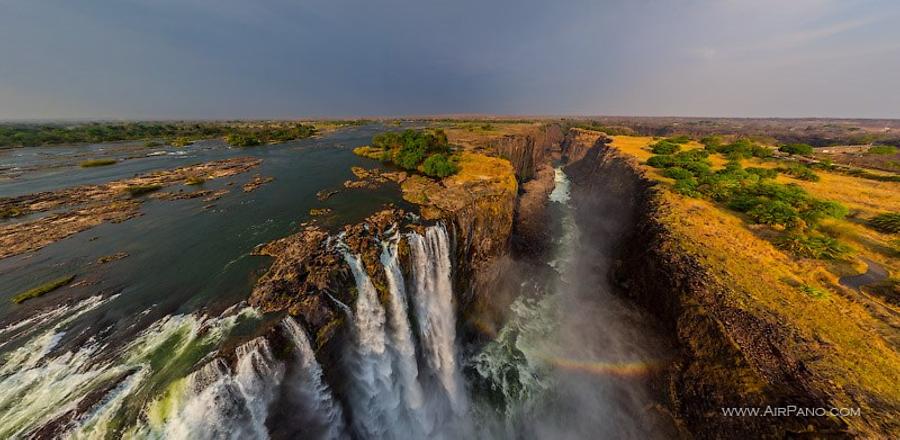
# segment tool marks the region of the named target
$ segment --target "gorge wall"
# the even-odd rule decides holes
[[[655,183],[643,175],[633,160],[618,153],[601,138],[587,150],[580,145],[566,169],[574,185],[573,191],[580,215],[589,218],[584,223],[596,225],[590,235],[604,238],[612,231],[622,231],[626,238],[609,253],[615,257],[610,275],[626,296],[658,318],[665,331],[672,336],[675,353],[670,363],[661,369],[655,383],[656,392],[664,405],[669,408],[685,435],[701,438],[778,438],[807,435],[846,437],[852,434],[841,420],[824,417],[725,417],[720,409],[730,407],[833,407],[828,395],[805,367],[794,347],[798,337],[791,329],[766,314],[750,312],[735,302],[728,286],[722,284],[707,272],[702,261],[682,249],[659,214],[667,208],[660,200]],[[601,241],[596,246],[610,246]]]

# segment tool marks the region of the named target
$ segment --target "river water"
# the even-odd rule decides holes
[[[34,175],[2,190],[12,194],[57,188],[62,182],[93,183],[127,177],[134,173],[242,155],[263,158],[261,168],[251,171],[277,180],[248,194],[239,190],[250,174],[208,183],[207,188],[233,188],[209,210],[198,200],[146,201],[142,216],[116,225],[102,225],[28,255],[0,260],[0,413],[0,438],[53,437],[80,438],[395,438],[653,438],[662,432],[644,385],[663,352],[641,314],[619,301],[606,281],[605,256],[597,254],[578,224],[567,176],[558,168],[550,205],[555,243],[541,270],[515,281],[540,287],[516,298],[503,328],[486,344],[469,348],[459,340],[451,260],[452,239],[443,225],[432,225],[422,233],[393,234],[381,243],[381,261],[388,283],[389,298],[381,299],[358,258],[336,242],[356,283],[357,300],[345,309],[349,342],[334,366],[338,373],[325,375],[304,329],[290,317],[266,316],[242,303],[269,260],[248,255],[256,245],[290,234],[313,207],[329,207],[339,214],[325,224],[333,226],[358,221],[386,203],[399,201],[396,185],[369,192],[346,191],[322,203],[314,194],[351,178],[350,166],[376,167],[376,163],[353,156],[351,148],[364,144],[383,126],[352,128],[322,138],[238,151],[207,141],[170,154],[130,158],[108,169],[67,177],[55,169]],[[40,280],[69,273],[93,282],[15,306],[7,298]],[[273,347],[267,336],[258,333],[262,323],[271,323],[289,344],[287,352]],[[409,243],[411,269],[406,278],[399,268],[398,241]],[[97,257],[125,251],[129,257],[100,266]],[[18,159],[16,167],[27,168],[30,153]],[[233,356],[216,356],[229,345]],[[328,383],[326,377],[341,378],[342,383]],[[83,171],[69,164],[69,175]]]

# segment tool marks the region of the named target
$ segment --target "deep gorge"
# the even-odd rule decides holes
[[[780,437],[814,430],[841,436],[847,427],[825,419],[765,418],[750,420],[720,416],[718,409],[738,403],[828,405],[783,341],[787,329],[731,306],[700,262],[671,243],[654,187],[633,162],[617,153],[602,134],[550,124],[527,134],[508,135],[481,147],[484,153],[508,159],[515,181],[511,192],[506,182],[454,193],[425,188],[422,193],[455,197],[452,201],[423,199],[418,213],[412,207],[390,205],[337,230],[303,224],[296,232],[257,246],[253,253],[271,262],[254,282],[249,299],[217,314],[169,314],[153,323],[111,354],[101,338],[64,353],[57,350],[64,321],[15,350],[0,371],[4,386],[0,407],[17,410],[3,413],[4,434],[41,438],[75,432],[98,437],[251,438],[716,438],[725,435]],[[72,320],[117,298],[94,296],[60,309]],[[41,400],[61,387],[86,394],[74,404]],[[183,372],[172,384],[154,380],[154,371]],[[41,411],[58,404],[63,408],[44,420]]]

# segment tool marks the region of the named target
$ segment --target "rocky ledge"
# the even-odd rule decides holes
[[[11,198],[0,199],[0,212],[9,222],[0,226],[0,259],[36,250],[77,233],[107,222],[121,222],[140,215],[140,205],[144,200],[139,195],[158,191],[170,186],[189,182],[193,179],[209,180],[227,177],[246,172],[260,164],[262,160],[244,157],[221,160],[140,175],[136,177],[97,185],[85,185],[53,191],[30,194]],[[170,200],[196,197],[217,198],[222,195],[218,192],[196,191],[198,192],[158,193],[157,198]],[[33,216],[51,212],[39,218],[14,220],[18,217]]]

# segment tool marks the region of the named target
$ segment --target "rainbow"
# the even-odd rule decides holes
[[[661,366],[658,362],[610,362],[586,361],[554,357],[545,360],[548,364],[560,369],[595,375],[626,377],[640,377],[648,374]]]

